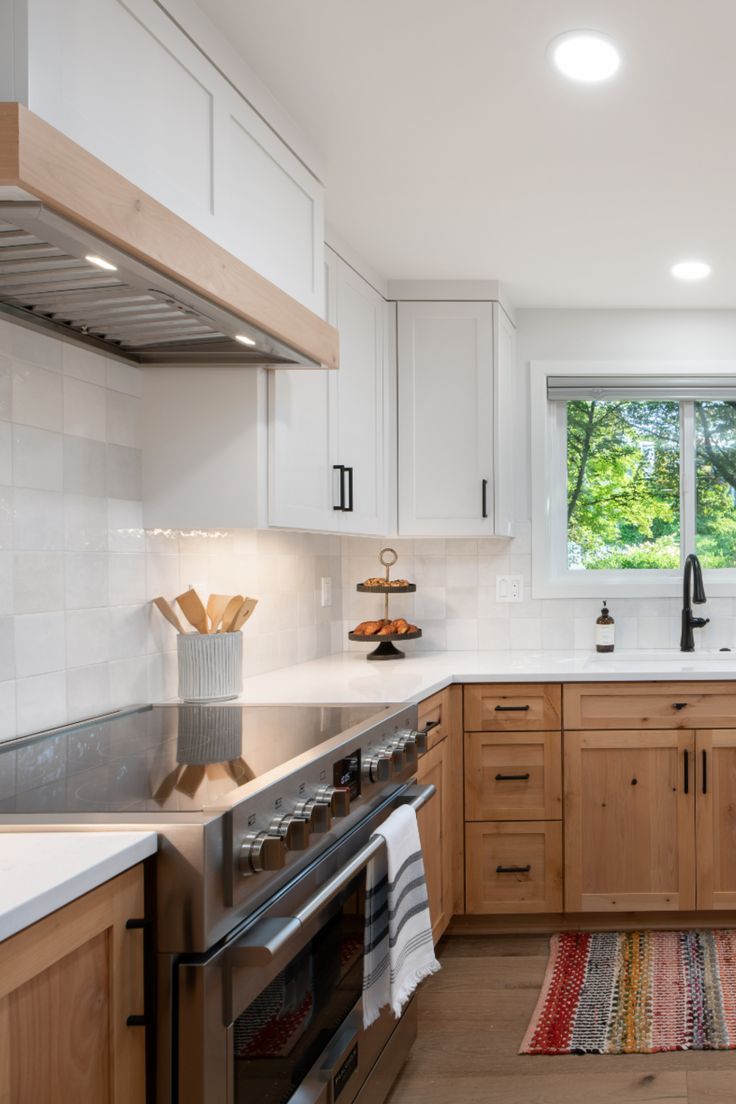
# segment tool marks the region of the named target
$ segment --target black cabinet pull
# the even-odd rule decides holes
[[[338,511],[345,511],[345,488],[344,484],[345,470],[345,465],[339,464],[335,464],[333,467],[333,471],[337,471],[340,473],[339,486],[339,505],[333,505],[333,510]]]
[[[487,505],[487,491],[488,481],[485,477],[482,480],[482,518],[488,518]]]
[[[673,708],[679,711],[683,709],[687,706],[688,702],[673,702]]]
[[[527,864],[526,866],[508,866],[498,865],[496,868],[496,874],[517,873],[529,873],[531,870],[531,865]]]
[[[344,507],[345,512],[353,512],[353,467],[349,465],[346,469],[348,476],[348,505]]]
[[[126,1025],[130,1027],[145,1027],[147,1023],[147,1018],[143,1015],[134,1014],[127,1016]]]
[[[684,752],[684,793],[687,794],[689,793],[689,753],[686,749]]]
[[[425,735],[429,733],[432,729],[437,727],[441,724],[441,720],[437,719],[439,720],[430,721],[426,723],[423,731]]]
[[[518,712],[527,711],[530,709],[530,705],[529,704],[525,705],[517,706],[513,706],[495,705],[495,712],[513,712],[520,711]]]
[[[702,791],[703,795],[707,795],[707,751],[703,748],[702,755]]]
[[[497,773],[495,777],[495,781],[526,781],[530,779],[530,772],[520,774],[505,774]]]

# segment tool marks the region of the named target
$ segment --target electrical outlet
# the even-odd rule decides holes
[[[328,607],[332,605],[332,581],[331,577],[321,577],[321,607]]]
[[[515,576],[496,576],[496,602],[519,602],[523,601],[523,576],[513,575]]]

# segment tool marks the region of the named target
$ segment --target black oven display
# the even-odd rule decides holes
[[[234,1022],[233,1036],[235,1104],[286,1104],[290,1099],[361,996],[363,975],[364,903],[364,878],[359,878],[332,916],[312,939]]]
[[[361,765],[360,748],[356,753],[336,762],[333,767],[333,786],[349,789],[351,800],[356,800],[360,795]]]

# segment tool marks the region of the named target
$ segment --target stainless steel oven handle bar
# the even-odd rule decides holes
[[[293,916],[283,918],[275,917],[260,922],[228,951],[228,962],[235,967],[251,967],[267,965],[282,953],[285,948],[330,901],[349,885],[352,880],[386,844],[382,836],[372,836],[370,840],[331,878],[296,911]],[[419,786],[411,786],[401,794],[396,805],[409,804],[418,812],[437,792],[433,784]]]

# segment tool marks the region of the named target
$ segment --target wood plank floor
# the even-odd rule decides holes
[[[678,1052],[651,1055],[523,1056],[516,1054],[535,1006],[548,956],[547,936],[452,936],[443,940],[437,953],[444,969],[425,984],[419,996],[419,1037],[387,1104],[661,1104],[736,1104],[736,1052]]]

